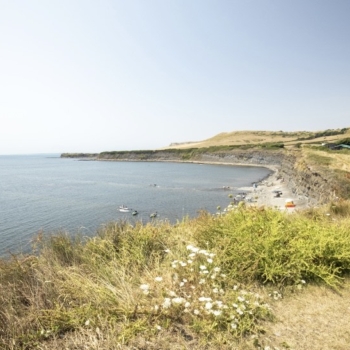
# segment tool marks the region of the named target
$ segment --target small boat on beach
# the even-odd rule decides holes
[[[150,218],[154,218],[157,217],[157,212],[153,212],[155,213],[150,214]]]
[[[288,208],[294,208],[296,206],[293,200],[294,199],[289,199],[291,198],[287,199],[286,199],[285,203],[285,207]]]
[[[137,209],[136,211],[135,209],[132,213],[133,216],[136,216],[138,213]]]

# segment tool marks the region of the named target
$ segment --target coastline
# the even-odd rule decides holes
[[[270,175],[256,183],[257,187],[251,186],[240,187],[236,190],[249,193],[249,196],[254,200],[251,202],[247,202],[250,206],[269,207],[289,212],[292,212],[299,209],[304,209],[309,207],[308,199],[294,194],[284,181],[284,180],[279,174],[280,166],[269,164],[250,164],[226,162],[202,161],[187,161],[175,160],[170,162],[205,164],[220,165],[235,166],[264,167],[269,169],[272,171]],[[286,199],[292,199],[296,207],[286,208],[285,206]],[[275,191],[281,191],[282,195],[279,197],[275,197]],[[169,162],[169,160],[151,160],[154,161]]]
[[[218,165],[239,166],[262,167],[270,169],[272,173],[260,181],[256,183],[257,187],[252,186],[248,186],[237,188],[240,191],[249,193],[249,196],[253,199],[252,202],[247,202],[247,204],[251,206],[268,207],[274,208],[283,211],[292,212],[296,210],[301,210],[309,207],[309,203],[307,198],[296,195],[292,191],[287,185],[279,174],[280,166],[269,164],[247,164],[241,163],[221,162],[199,161],[178,161],[178,162],[202,164],[211,164]],[[286,199],[292,199],[296,207],[285,208]],[[274,191],[281,191],[282,193],[281,197],[276,197]]]
[[[309,207],[309,200],[305,197],[298,196],[290,189],[279,174],[279,171],[281,167],[275,164],[258,164],[218,161],[196,160],[157,159],[142,160],[118,159],[89,159],[92,160],[98,161],[141,162],[163,162],[184,163],[203,164],[250,167],[263,167],[271,170],[271,174],[257,182],[256,183],[256,187],[252,186],[254,185],[237,188],[235,189],[243,192],[247,192],[252,199],[252,201],[246,203],[251,206],[269,207],[289,212],[292,212],[299,209],[304,209]],[[296,207],[286,208],[285,206],[286,199],[292,199]],[[275,197],[274,191],[281,191],[282,195],[279,197]]]

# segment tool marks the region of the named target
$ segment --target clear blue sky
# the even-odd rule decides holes
[[[350,127],[350,0],[157,0],[116,0],[112,1],[66,0],[35,1],[0,0],[0,154],[82,152],[98,152],[110,150],[155,149],[177,142],[204,140],[219,133],[240,130],[306,130],[311,131]]]

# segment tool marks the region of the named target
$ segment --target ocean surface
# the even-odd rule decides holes
[[[255,167],[159,162],[126,162],[84,161],[60,158],[59,155],[28,155],[24,156],[0,156],[0,258],[13,254],[30,252],[32,239],[40,232],[47,234],[61,232],[78,233],[88,236],[94,235],[97,229],[108,222],[126,219],[133,223],[137,220],[147,223],[150,219],[150,214],[156,211],[158,215],[156,220],[167,220],[174,223],[186,216],[195,217],[201,209],[215,214],[217,206],[225,207],[232,201],[227,195],[241,192],[239,188],[261,180],[271,173],[269,169],[262,167]],[[134,217],[129,213],[122,213],[117,210],[123,204],[138,211],[138,215]],[[228,185],[230,189],[224,189]]]

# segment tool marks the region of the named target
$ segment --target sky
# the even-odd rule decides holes
[[[112,151],[125,150],[158,149],[174,142],[201,141],[223,132],[246,130],[289,131],[314,131],[350,127],[350,0],[99,0],[62,0],[38,1],[0,0],[0,154],[15,154]]]

